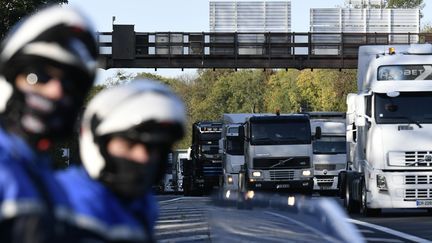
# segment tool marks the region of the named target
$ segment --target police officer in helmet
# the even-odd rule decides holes
[[[75,219],[86,219],[80,222],[76,220],[78,232],[74,232],[72,237],[76,237],[80,240],[97,240],[105,242],[152,242],[154,228],[158,212],[157,203],[151,191],[151,187],[164,175],[169,153],[174,143],[184,136],[185,114],[185,109],[182,101],[167,87],[155,81],[147,80],[135,80],[128,84],[117,86],[103,91],[94,98],[88,105],[84,113],[82,120],[80,139],[80,150],[83,166],[69,169],[57,175],[61,185],[65,188],[73,206]],[[91,226],[84,222],[92,222]]]
[[[67,138],[73,131],[73,125],[87,93],[93,84],[96,72],[97,48],[94,30],[85,17],[75,10],[65,7],[48,7],[24,19],[11,30],[3,41],[0,48],[0,209],[0,238],[2,242],[60,242],[56,236],[59,231],[57,222],[61,214],[60,212],[68,207],[67,199],[55,180],[52,172],[50,159],[46,152],[60,139]]]

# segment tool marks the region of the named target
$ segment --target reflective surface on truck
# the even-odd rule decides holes
[[[324,136],[317,140],[313,140],[313,160],[315,172],[315,183],[314,190],[337,190],[337,176],[340,170],[345,169],[346,153],[346,141],[345,136]]]
[[[265,121],[267,122],[255,122],[251,124],[251,145],[277,145],[300,144],[311,144],[310,127],[309,123],[302,121],[279,121],[271,122]]]
[[[390,97],[386,94],[381,94],[377,93],[374,95],[375,101],[375,116],[377,124],[396,124],[400,123],[404,124],[432,123],[432,106],[427,104],[432,104],[432,92],[401,92],[395,97]]]

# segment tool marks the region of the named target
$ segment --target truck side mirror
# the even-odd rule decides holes
[[[356,126],[362,127],[366,125],[366,122],[371,120],[371,118],[366,115],[366,96],[364,95],[358,95],[356,96],[355,105],[355,110],[356,108],[355,115],[355,122]]]
[[[352,124],[348,125],[347,124],[346,131],[346,142],[353,143],[354,141],[353,135],[353,131],[354,129]]]
[[[320,139],[322,135],[321,126],[320,128],[319,126],[315,128],[315,137],[313,138],[317,139]]]
[[[355,119],[355,106],[356,98],[357,94],[351,93],[350,92],[347,96],[347,100],[346,101],[347,105],[346,118],[347,124],[351,124],[354,123]]]
[[[245,140],[245,138],[244,125],[242,125],[238,127],[238,135],[240,140],[243,141]]]

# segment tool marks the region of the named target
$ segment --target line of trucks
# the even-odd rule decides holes
[[[359,50],[358,73],[358,92],[347,95],[347,112],[312,112],[293,114],[224,114],[220,122],[198,122],[193,125],[192,145],[190,149],[181,151],[183,166],[178,166],[178,174],[182,176],[182,184],[176,183],[176,188],[183,191],[185,195],[200,195],[209,193],[213,188],[242,191],[257,190],[293,192],[310,195],[315,191],[321,194],[336,194],[342,199],[349,213],[361,213],[365,215],[375,215],[388,208],[422,208],[432,212],[432,44],[412,44],[410,45],[386,45],[362,46]]]

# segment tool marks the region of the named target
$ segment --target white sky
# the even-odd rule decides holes
[[[136,32],[179,31],[187,32],[200,31],[209,31],[209,0],[69,0],[70,5],[77,7],[90,17],[94,24],[98,32],[108,32],[112,31],[112,16],[116,17],[115,24],[134,24]],[[292,31],[299,32],[307,32],[309,29],[309,8],[315,8],[343,6],[345,0],[291,0],[291,25]],[[164,76],[169,76],[173,77],[181,75],[185,73],[190,74],[195,73],[195,69],[187,69],[183,72],[179,69],[158,69],[155,73],[154,69],[124,69],[128,72],[150,72]],[[424,17],[421,25],[432,22],[432,0],[425,0],[426,6],[423,10]],[[101,70],[97,83],[103,82],[106,78],[114,75],[115,70]]]

